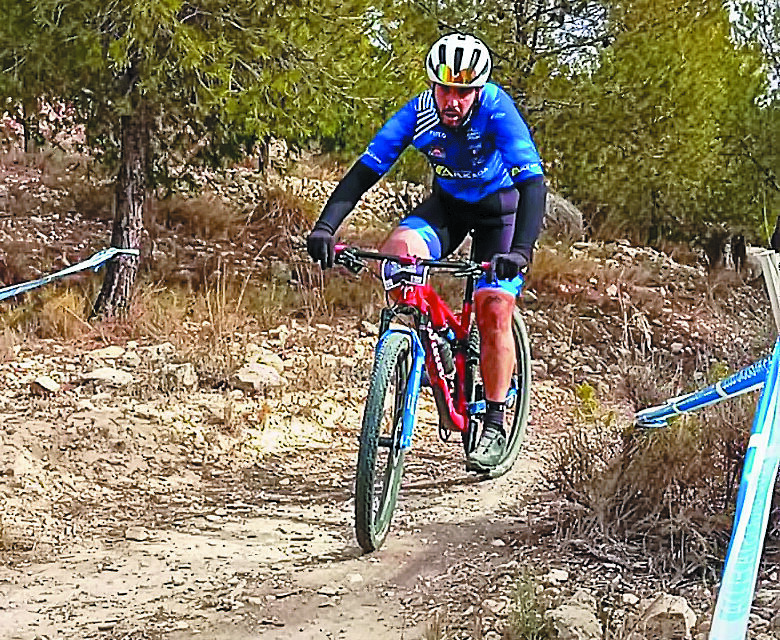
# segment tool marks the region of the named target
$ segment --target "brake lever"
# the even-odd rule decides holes
[[[464,265],[462,268],[457,270],[453,272],[453,276],[457,277],[480,276],[485,272],[482,266],[476,263],[469,263],[468,265]]]
[[[345,267],[349,271],[355,275],[357,275],[368,266],[366,262],[357,257],[349,248],[345,248],[338,253],[336,257],[335,262]]]

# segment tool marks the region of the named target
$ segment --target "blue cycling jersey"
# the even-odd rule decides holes
[[[447,127],[441,122],[435,104],[432,89],[428,89],[411,100],[386,123],[370,143],[360,161],[381,175],[387,172],[396,161],[404,149],[410,144],[426,155],[433,168],[437,182],[443,191],[465,202],[477,202],[498,190],[543,174],[539,155],[526,125],[509,95],[495,84],[487,83],[483,88],[467,122],[457,128]]]

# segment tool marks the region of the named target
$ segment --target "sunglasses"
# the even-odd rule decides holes
[[[448,65],[442,63],[437,66],[436,73],[437,78],[444,83],[463,84],[468,84],[472,82],[476,75],[475,70],[467,68],[462,70],[457,74],[453,74],[452,71]]]

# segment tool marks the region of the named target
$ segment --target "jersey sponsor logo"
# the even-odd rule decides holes
[[[512,167],[510,171],[510,177],[514,178],[526,171],[530,171],[538,169],[542,169],[539,163],[529,163],[519,167]]]
[[[444,178],[465,179],[481,178],[486,172],[488,168],[484,168],[478,171],[458,170],[453,170],[443,165],[436,165],[434,168],[434,172],[439,176]]]
[[[427,153],[433,158],[440,159],[444,159],[446,156],[445,150],[440,146],[436,145],[432,145]]]
[[[469,129],[466,134],[466,136],[467,140],[471,141],[480,139],[482,137],[482,133],[474,129]]]
[[[431,136],[439,138],[446,138],[446,132],[434,130],[429,132]]]
[[[446,178],[451,178],[455,177],[453,172],[450,169],[443,165],[437,165],[434,167],[434,171],[438,176]]]

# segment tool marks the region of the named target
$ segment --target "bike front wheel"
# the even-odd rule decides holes
[[[410,374],[412,357],[410,336],[402,333],[394,333],[387,336],[375,358],[363,420],[359,444],[355,491],[355,524],[358,543],[365,552],[371,552],[379,548],[386,538],[397,500],[403,472],[404,452],[401,448],[401,437],[407,385]]]

